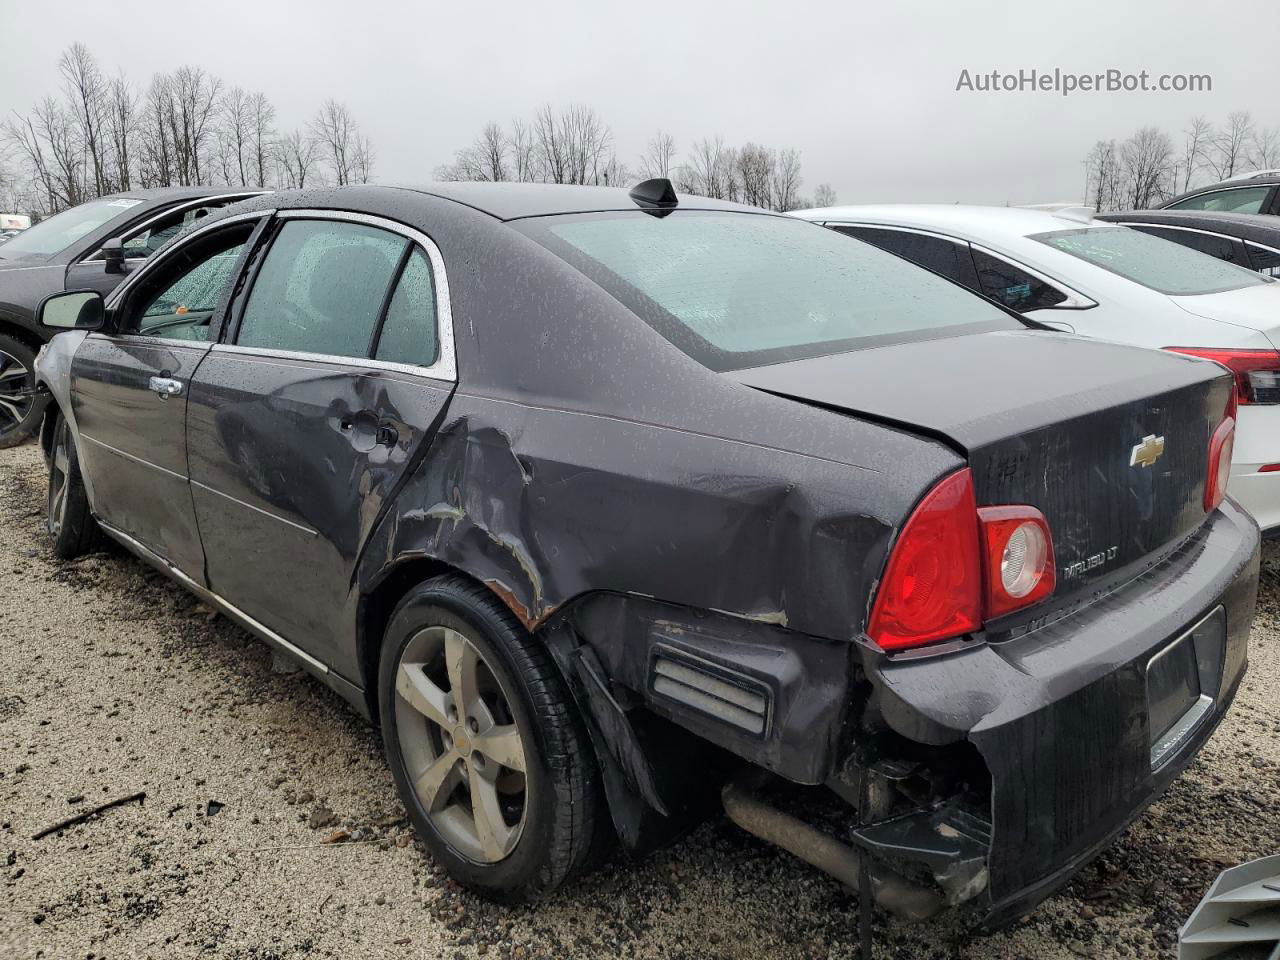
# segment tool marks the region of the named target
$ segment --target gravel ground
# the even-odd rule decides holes
[[[856,904],[837,884],[720,820],[704,825],[684,842],[638,865],[618,860],[535,908],[499,908],[454,887],[427,858],[402,817],[377,737],[337,696],[303,674],[277,674],[267,649],[116,549],[66,564],[53,558],[43,531],[44,468],[34,445],[0,452],[0,648],[6,668],[0,684],[0,951],[3,958],[297,957],[795,958],[856,957]],[[1247,682],[1230,716],[1192,768],[1096,863],[1024,922],[995,936],[969,939],[944,922],[909,927],[877,918],[878,958],[1170,957],[1175,930],[1222,867],[1280,849],[1280,700],[1277,696],[1280,550],[1264,555],[1264,583]],[[141,790],[147,797],[35,842],[31,834],[85,807]],[[341,828],[357,842],[320,845]]]

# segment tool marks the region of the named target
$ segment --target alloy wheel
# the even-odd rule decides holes
[[[0,349],[0,434],[15,428],[23,422],[30,413],[35,400],[33,372],[18,358]]]
[[[65,419],[59,419],[50,466],[48,493],[47,521],[49,532],[55,535],[61,530],[66,513],[70,463],[69,452],[70,436],[69,425]]]
[[[506,690],[480,650],[460,631],[436,625],[419,631],[405,646],[396,673],[395,713],[398,740],[411,787],[433,828],[456,852],[477,863],[497,863],[510,855],[519,840],[528,806],[525,747]]]

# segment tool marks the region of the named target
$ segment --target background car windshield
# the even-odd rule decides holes
[[[871,245],[804,222],[773,216],[689,211],[660,218],[641,213],[573,217],[525,228],[609,290],[679,347],[714,370],[733,369],[850,350],[886,342],[934,336],[980,323],[1019,329],[1019,322],[961,287]]]
[[[21,259],[47,257],[58,253],[143,201],[134,199],[101,199],[84,203],[42,221],[0,246],[0,259]]]
[[[1187,247],[1126,227],[1110,227],[1059,231],[1034,235],[1034,239],[1154,290],[1170,295],[1194,295],[1221,292],[1269,282],[1257,274]]]

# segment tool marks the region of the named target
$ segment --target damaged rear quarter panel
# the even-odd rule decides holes
[[[442,206],[439,229],[431,230],[449,269],[460,382],[433,439],[367,544],[357,573],[359,593],[367,593],[400,564],[422,557],[441,561],[487,584],[528,628],[536,629],[569,600],[597,590],[638,595],[832,639],[851,640],[861,628],[894,531],[929,484],[961,464],[955,452],[902,431],[767,395],[715,373],[690,359],[588,279],[519,232],[483,214],[424,197],[426,207]]]

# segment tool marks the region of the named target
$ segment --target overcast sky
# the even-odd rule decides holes
[[[1249,110],[1263,126],[1280,126],[1280,3],[1275,0],[1203,0],[1027,2],[733,2],[521,2],[390,3],[385,0],[220,0],[216,3],[0,0],[0,112],[22,111],[58,85],[58,53],[76,39],[87,43],[109,75],[121,68],[142,88],[154,72],[198,63],[234,85],[265,92],[277,107],[279,127],[301,125],[329,95],[346,102],[375,147],[377,180],[421,183],[489,121],[526,117],[543,103],[592,105],[613,128],[621,160],[634,167],[647,139],[659,128],[673,133],[680,151],[707,135],[801,150],[805,193],[822,181],[833,184],[842,202],[916,200],[1026,203],[1078,200],[1083,188],[1082,157],[1097,138],[1124,138],[1141,124],[1161,125],[1178,139],[1191,116],[1202,113],[1217,122],[1232,110]],[[1041,71],[1210,74],[1211,93],[984,93],[955,91],[962,68],[975,73]]]

